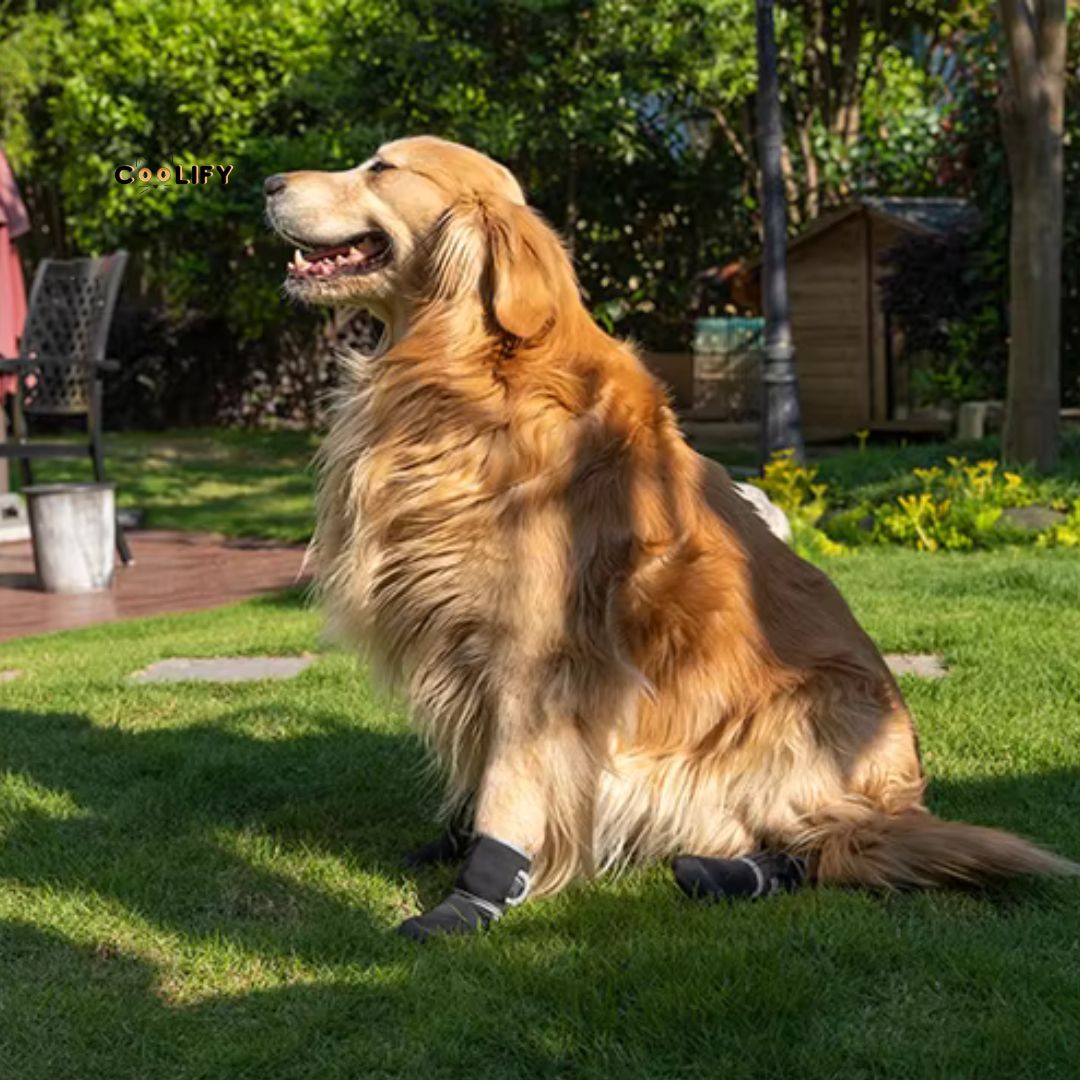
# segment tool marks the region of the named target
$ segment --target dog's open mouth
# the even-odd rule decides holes
[[[312,279],[327,278],[342,275],[361,275],[371,273],[387,264],[392,256],[392,246],[389,236],[380,230],[372,230],[360,234],[341,245],[303,252],[298,248],[291,263],[287,264],[288,274],[295,279]]]

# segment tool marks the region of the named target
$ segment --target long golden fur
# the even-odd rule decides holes
[[[687,447],[662,390],[630,346],[602,333],[583,308],[572,265],[556,235],[529,207],[509,172],[473,151],[429,137],[388,144],[372,161],[346,173],[294,173],[270,202],[270,218],[281,233],[311,248],[375,228],[392,243],[392,260],[373,273],[291,281],[290,290],[307,301],[368,306],[388,325],[383,350],[374,358],[354,357],[323,451],[314,555],[323,602],[336,631],[362,646],[384,677],[404,691],[416,722],[446,772],[448,809],[471,806],[478,830],[523,847],[533,856],[536,892],[555,891],[579,874],[680,853],[734,857],[764,844],[807,855],[816,880],[886,887],[976,882],[1013,873],[1075,872],[1076,866],[1003,832],[936,819],[923,806],[924,780],[911,716],[881,656],[828,579],[772,536],[718,466]]]

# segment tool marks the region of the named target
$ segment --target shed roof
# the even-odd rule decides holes
[[[977,213],[968,200],[957,198],[866,197],[860,200],[861,204],[878,215],[892,219],[898,224],[933,232],[945,232],[974,223]]]
[[[883,197],[864,197],[853,200],[823,213],[787,244],[789,251],[821,236],[859,213],[864,212],[912,233],[946,233],[957,227],[971,226],[977,219],[977,211],[968,200],[957,198],[916,198],[887,196]],[[761,265],[761,254],[749,261],[747,269],[754,269]]]

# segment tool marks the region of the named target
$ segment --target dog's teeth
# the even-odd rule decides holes
[[[310,265],[303,257],[298,248],[295,252],[292,265],[293,265],[299,270],[307,269]]]
[[[343,255],[336,255],[335,261],[336,265],[341,266],[346,264],[349,260]]]
[[[348,253],[349,260],[356,260],[362,258],[362,254],[356,246],[351,246]]]

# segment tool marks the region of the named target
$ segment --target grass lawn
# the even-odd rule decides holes
[[[123,433],[106,435],[109,474],[117,482],[120,505],[145,509],[148,527],[204,530],[239,537],[255,536],[301,543],[309,538],[312,524],[313,457],[319,436],[302,432],[257,432],[226,430],[195,430],[158,433]],[[846,507],[867,499],[890,499],[919,487],[911,468],[945,464],[948,455],[963,454],[971,461],[1000,455],[998,441],[992,438],[976,443],[926,443],[904,447],[871,445],[862,453],[810,447],[811,455],[820,468],[820,479],[829,485],[829,506]],[[1065,435],[1061,466],[1047,490],[1057,497],[1080,499],[1080,431],[1074,428]],[[89,464],[77,461],[52,461],[37,466],[42,480],[89,479]],[[755,466],[758,454],[753,447],[734,446],[710,453],[728,466]]]
[[[106,435],[108,477],[117,483],[120,506],[145,509],[147,527],[206,531],[241,537],[255,537],[300,542],[309,539],[312,523],[313,457],[319,437],[307,432],[256,432],[240,430],[216,429]],[[35,480],[47,481],[91,479],[89,462],[60,460],[41,462],[35,466]]]
[[[400,919],[442,896],[450,871],[401,871],[399,853],[430,836],[433,795],[400,708],[379,700],[351,658],[329,652],[294,682],[222,686],[125,685],[125,676],[164,656],[299,652],[318,648],[318,620],[295,596],[194,615],[140,622],[0,645],[0,668],[22,669],[22,679],[0,684],[0,1076],[14,1080],[181,1080],[396,1077],[650,1077],[1076,1077],[1080,1036],[1080,881],[1018,884],[990,894],[876,895],[827,888],[741,907],[706,909],[682,900],[664,867],[640,871],[517,908],[490,936],[418,947],[391,934]],[[883,648],[942,652],[954,673],[939,683],[904,680],[920,725],[935,811],[1023,832],[1065,853],[1080,857],[1080,571],[1075,552],[1029,551],[955,556],[880,550],[829,561],[827,565]]]

